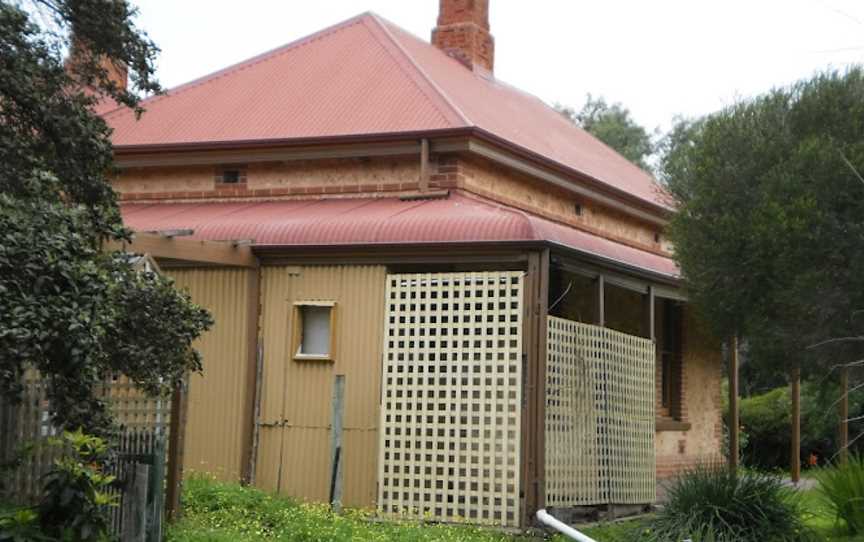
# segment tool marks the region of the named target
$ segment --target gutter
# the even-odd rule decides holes
[[[577,542],[598,542],[591,538],[557,519],[551,515],[544,509],[539,509],[536,514],[536,518],[540,523]]]

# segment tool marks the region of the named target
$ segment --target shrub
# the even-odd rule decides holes
[[[115,499],[105,492],[115,477],[101,473],[101,463],[107,448],[103,439],[78,432],[64,432],[61,438],[51,438],[51,445],[63,448],[64,454],[44,477],[44,484],[39,504],[33,508],[12,509],[0,512],[0,542],[74,541],[79,542],[100,542],[109,540],[107,507],[115,504]]]
[[[839,464],[829,468],[820,469],[815,475],[818,482],[818,491],[825,501],[830,511],[838,521],[844,522],[851,534],[857,534],[864,533],[864,457],[853,454],[845,464]]]
[[[780,478],[773,475],[749,471],[732,473],[728,469],[701,467],[680,476],[668,490],[668,501],[664,509],[648,524],[641,538],[648,542],[655,542],[691,539],[695,542],[787,542],[811,540],[812,536],[802,523],[799,503],[792,491],[784,487]]]
[[[788,466],[790,445],[791,405],[788,389],[781,387],[760,395],[745,398],[740,401],[740,422],[749,437],[747,445],[742,454],[743,463],[751,467],[766,469]]]
[[[740,404],[740,423],[747,437],[742,453],[742,462],[749,467],[764,469],[789,469],[789,461],[791,414],[791,404],[788,385],[765,393],[741,399]],[[837,449],[837,429],[839,421],[837,402],[839,392],[837,387],[821,385],[814,382],[803,382],[802,387],[802,419],[807,421],[802,424],[801,447],[804,459],[812,453],[823,460],[831,457]],[[864,394],[850,394],[850,417],[855,418],[864,414]],[[855,434],[864,431],[864,426],[858,421],[850,424],[850,433]]]

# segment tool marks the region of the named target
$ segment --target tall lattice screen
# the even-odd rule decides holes
[[[378,508],[383,515],[425,516],[444,521],[464,521],[516,527],[519,521],[519,481],[523,280],[521,272],[480,272],[476,273],[405,274],[388,275],[382,392]]]
[[[655,413],[654,380],[655,350],[653,341],[604,328],[550,316],[548,322],[546,405],[546,505],[552,507],[561,507],[603,504],[636,504],[653,502],[655,498],[655,463],[654,434]]]

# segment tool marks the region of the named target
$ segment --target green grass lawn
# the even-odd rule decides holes
[[[326,505],[298,503],[292,500],[268,494],[256,489],[196,477],[187,480],[184,495],[184,519],[169,527],[167,541],[172,542],[248,542],[260,540],[318,542],[364,541],[399,542],[536,542],[541,539],[505,534],[494,530],[475,527],[422,523],[414,521],[375,521],[369,512],[349,511],[336,515]],[[853,537],[843,534],[842,526],[836,525],[814,489],[801,492],[807,523],[817,534],[819,539],[828,542],[864,542],[864,534]],[[644,519],[618,522],[580,529],[599,542],[630,542],[635,539],[634,532],[644,525]],[[554,542],[565,542],[564,537],[553,537]]]
[[[816,489],[801,491],[802,507],[806,511],[805,522],[814,532],[819,540],[827,542],[864,542],[864,535],[847,535],[842,525],[838,525],[825,506]],[[640,528],[640,521],[625,521],[583,529],[583,532],[600,542],[623,542],[633,540],[633,531]]]
[[[820,497],[817,490],[801,491],[803,508],[809,514],[805,518],[807,524],[819,535],[820,539],[830,542],[864,542],[864,535],[860,535],[852,536],[844,533],[844,529],[842,525],[838,525],[833,518]]]
[[[184,491],[184,518],[168,528],[168,542],[248,542],[261,540],[319,542],[365,541],[376,542],[456,542],[528,542],[534,539],[504,534],[494,530],[475,527],[437,524],[425,524],[414,521],[374,521],[371,513],[360,511],[346,511],[342,514],[333,514],[327,505],[299,503],[292,500],[268,494],[259,490],[197,477],[187,480]]]

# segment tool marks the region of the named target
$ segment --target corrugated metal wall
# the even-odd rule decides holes
[[[262,488],[312,501],[328,501],[331,473],[330,431],[333,384],[336,375],[345,375],[345,389],[342,449],[343,504],[353,507],[369,507],[374,504],[376,487],[382,338],[384,319],[384,296],[386,269],[382,266],[311,266],[307,267],[267,267],[262,270],[262,308],[261,331],[263,339],[264,359],[259,444],[257,457],[256,484]],[[335,302],[335,348],[333,361],[295,361],[292,356],[293,302],[313,300]]]
[[[207,268],[203,269],[171,269],[166,272],[174,278],[178,287],[187,290],[195,302],[211,311],[216,323],[195,345],[203,355],[204,375],[194,374],[190,380],[184,452],[184,471],[207,471],[224,480],[239,480],[243,472],[251,416],[248,412],[250,387],[249,338],[249,289],[252,270]]]

